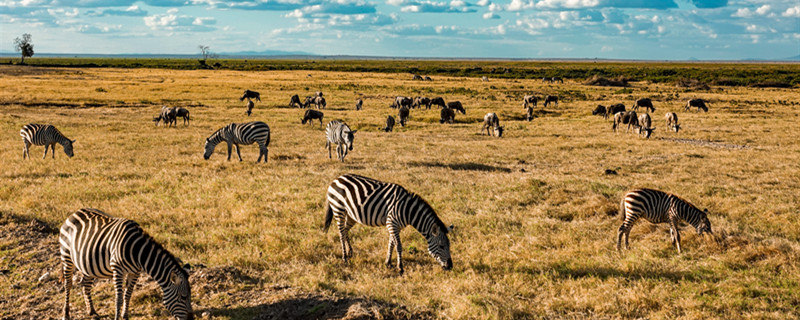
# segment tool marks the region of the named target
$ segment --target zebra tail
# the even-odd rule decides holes
[[[323,229],[323,232],[327,232],[332,222],[333,218],[333,213],[332,208],[327,200],[326,201],[326,205],[325,203],[327,209],[325,217],[325,221]]]

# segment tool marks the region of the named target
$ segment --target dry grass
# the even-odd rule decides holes
[[[800,107],[774,101],[798,101],[799,93],[789,89],[728,88],[691,94],[711,102],[709,113],[682,112],[687,96],[673,86],[631,82],[632,93],[614,94],[616,89],[572,83],[553,85],[534,80],[471,79],[438,77],[435,82],[414,82],[405,74],[286,71],[265,72],[93,69],[76,72],[53,69],[46,72],[3,72],[0,78],[0,211],[4,237],[0,237],[0,269],[10,270],[0,280],[0,318],[57,318],[63,297],[54,280],[35,282],[45,270],[58,275],[55,235],[33,236],[16,219],[38,219],[55,229],[77,208],[92,207],[135,220],[185,262],[206,265],[193,276],[195,310],[210,312],[216,319],[285,318],[432,317],[441,318],[787,318],[799,316],[798,249],[800,222],[797,216],[800,169],[797,165]],[[403,233],[407,275],[401,277],[383,265],[388,237],[384,228],[355,227],[351,233],[355,256],[348,265],[342,264],[336,232],[321,233],[325,189],[331,180],[347,171],[403,184],[428,200],[446,223],[457,225],[451,239],[455,266],[452,272],[442,271],[426,253],[424,239],[410,228]],[[612,217],[625,190],[635,187],[653,187],[673,192],[709,210],[717,239],[704,241],[689,228],[683,228],[683,254],[671,247],[667,225],[638,224],[631,233],[631,250],[619,255],[614,249],[619,217]],[[341,117],[357,130],[354,150],[343,164],[325,157],[323,129],[300,125],[303,110],[285,108],[291,94],[304,95],[322,89],[328,101],[324,122]],[[225,123],[262,120],[272,128],[269,163],[256,165],[257,146],[245,146],[241,152],[245,162],[225,161],[224,144],[209,161],[202,161],[203,139]],[[439,110],[412,110],[410,125],[388,134],[380,131],[395,94],[439,96],[462,102],[468,111],[452,125],[438,125]],[[655,99],[654,138],[646,141],[631,134],[611,133],[611,122],[589,115],[595,105],[632,101],[643,96]],[[55,160],[41,160],[42,146],[32,149],[33,159],[23,161],[19,128],[29,122],[52,123],[75,142],[75,158],[67,159],[59,146]],[[191,105],[192,125],[175,128],[153,127],[151,120],[162,104]],[[531,92],[561,95],[561,106],[538,113],[534,122],[522,122],[521,96]],[[134,296],[134,318],[159,318],[163,309],[156,286],[150,280]],[[480,121],[486,112],[498,112],[507,133],[500,139],[479,135]],[[262,100],[248,119],[238,98],[245,88],[261,91]],[[100,314],[112,314],[112,287],[105,281],[95,290]],[[663,114],[668,111],[678,112],[683,129],[680,134],[665,133]],[[688,139],[719,145],[744,145],[748,148],[709,147],[702,143],[682,143],[658,137]],[[80,294],[72,295],[77,316],[84,315]],[[364,111],[352,110],[358,97],[364,98]],[[604,175],[604,169],[615,169],[619,175]]]

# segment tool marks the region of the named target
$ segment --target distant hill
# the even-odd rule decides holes
[[[316,54],[300,51],[292,51],[270,50],[264,50],[262,51],[250,51],[230,52],[218,53],[219,56],[234,57],[250,57],[273,56],[316,56]]]
[[[790,57],[785,59],[785,60],[796,61],[800,61],[800,55],[798,55],[796,56]]]

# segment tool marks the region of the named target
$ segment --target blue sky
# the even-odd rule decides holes
[[[702,59],[777,59],[800,55],[800,2],[779,0],[482,0],[239,0],[229,1],[207,0],[0,0],[0,51],[13,51],[13,39],[26,32],[32,34],[36,52],[55,53],[148,53],[195,54],[199,44],[209,45],[214,52],[258,51],[268,50],[301,51],[317,54],[430,57],[569,58],[599,58],[665,60]]]

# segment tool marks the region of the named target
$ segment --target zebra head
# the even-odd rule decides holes
[[[703,233],[706,233],[713,234],[710,221],[707,216],[708,214],[708,209],[704,209],[703,212],[701,219],[701,222],[697,225],[696,229],[699,235],[703,235]]]
[[[188,272],[182,268],[178,268],[170,272],[168,282],[162,286],[164,292],[163,301],[166,307],[174,318],[181,320],[194,319],[191,303],[189,277]]]
[[[204,159],[207,160],[208,160],[213,153],[215,148],[216,144],[212,143],[207,137],[204,147],[205,152],[204,153]]]
[[[358,132],[356,131],[358,130],[353,130],[351,131],[344,132],[343,138],[346,145],[349,151],[353,151],[354,133]]]
[[[494,131],[496,136],[501,138],[504,131],[504,127],[500,126],[496,127],[494,127]]]
[[[652,128],[641,128],[640,130],[644,131],[645,136],[648,140],[649,139],[651,135],[656,128],[654,127],[650,127]]]
[[[63,144],[64,151],[67,156],[71,158],[72,157],[74,156],[73,149],[73,143],[77,140],[72,140],[66,139],[64,143]]]
[[[675,124],[672,126],[672,130],[677,133],[680,129],[681,128],[679,124]]]
[[[451,270],[453,265],[450,253],[450,245],[447,233],[453,229],[452,225],[446,229],[437,225],[431,228],[431,232],[427,235],[428,249],[429,254],[441,265],[444,270]]]

